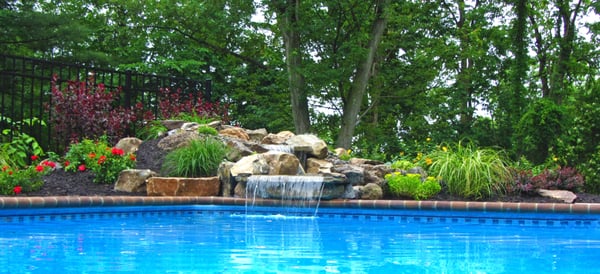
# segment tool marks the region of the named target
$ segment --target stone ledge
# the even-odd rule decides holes
[[[219,177],[215,176],[213,177],[191,178],[167,177],[154,177],[148,178],[146,185],[146,191],[148,196],[215,196],[219,195],[220,185]]]

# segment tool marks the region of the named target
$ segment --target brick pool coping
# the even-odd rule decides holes
[[[147,206],[170,205],[245,205],[250,203],[261,206],[283,206],[287,205],[286,201],[271,199],[257,199],[253,202],[244,198],[222,197],[193,197],[171,196],[167,197],[149,196],[56,196],[54,197],[0,197],[0,210],[5,209],[59,208],[70,207],[97,207],[120,206]],[[522,203],[500,202],[476,202],[454,201],[425,201],[403,200],[340,200],[320,201],[319,207],[340,208],[380,209],[440,210],[461,211],[505,212],[522,213],[528,212],[549,213],[596,214],[600,214],[600,204],[592,203],[576,203],[572,204],[560,203]]]

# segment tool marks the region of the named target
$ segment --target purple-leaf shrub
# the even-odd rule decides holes
[[[53,137],[66,143],[80,140],[84,138],[95,139],[103,135],[107,135],[110,139],[116,139],[124,136],[132,123],[136,121],[138,114],[133,109],[127,109],[117,105],[121,90],[108,91],[102,83],[96,85],[88,82],[80,81],[68,81],[66,87],[62,90],[57,83],[58,77],[54,76],[52,82],[52,95],[51,102],[48,106],[50,113],[50,120],[52,124],[52,130]],[[141,112],[138,108],[137,112]]]
[[[219,117],[222,122],[226,123],[229,121],[228,116],[228,106],[224,104],[208,102],[204,101],[201,96],[195,96],[192,94],[182,94],[181,89],[172,90],[169,88],[161,88],[159,91],[159,103],[158,105],[160,118],[164,119],[168,119],[176,117],[181,113],[194,114],[200,117],[208,117],[206,118]]]
[[[560,167],[554,170],[545,169],[542,173],[531,178],[532,183],[536,189],[553,189],[564,190],[577,191],[583,187],[584,183],[584,179],[582,175],[577,172],[575,168],[569,167]]]

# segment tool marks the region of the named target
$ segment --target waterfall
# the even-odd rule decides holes
[[[275,151],[289,153],[294,153],[294,147],[289,145],[280,145],[266,144],[261,145],[266,149],[271,151]]]
[[[298,213],[305,214],[309,212],[314,216],[317,212],[324,186],[324,178],[321,176],[303,176],[281,175],[253,175],[247,178],[246,187],[246,201],[252,200],[250,207],[254,207],[256,198],[271,199],[280,199],[285,208],[287,214],[294,213]],[[246,205],[248,210],[248,201]]]

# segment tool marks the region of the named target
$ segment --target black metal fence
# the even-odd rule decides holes
[[[121,89],[121,98],[117,101],[121,106],[129,107],[133,104],[141,103],[145,109],[150,110],[158,117],[157,103],[159,94],[161,88],[168,88],[172,90],[180,90],[182,94],[191,94],[195,97],[202,96],[205,101],[211,101],[211,80],[193,80],[189,79],[106,69],[80,64],[69,64],[60,62],[0,54],[0,129],[2,129],[4,138],[12,139],[16,131],[35,137],[45,150],[54,151],[62,151],[62,140],[52,140],[52,128],[50,123],[42,124],[38,122],[31,123],[32,117],[41,121],[49,121],[51,117],[47,105],[51,103],[51,82],[54,75],[58,77],[57,83],[60,85],[72,80],[79,81],[91,81],[95,84],[103,83],[107,90]]]

